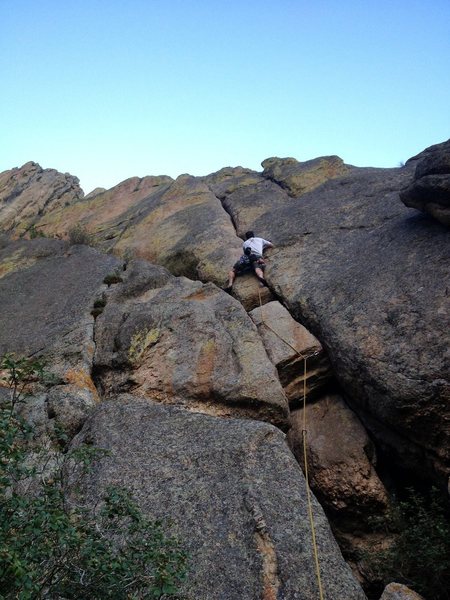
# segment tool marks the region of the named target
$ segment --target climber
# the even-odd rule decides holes
[[[268,286],[264,276],[265,263],[263,257],[263,253],[264,249],[273,247],[272,243],[262,238],[256,238],[251,230],[245,234],[246,240],[243,244],[244,253],[239,260],[235,264],[229,274],[228,286],[223,289],[228,293],[231,293],[232,287],[236,276],[251,272],[255,274],[262,286]]]
[[[251,252],[261,258],[263,257],[263,253],[265,249],[269,248],[273,248],[273,244],[269,241],[259,237],[255,237],[253,231],[248,231],[245,235],[245,240],[243,244],[243,249],[249,247],[251,248]]]

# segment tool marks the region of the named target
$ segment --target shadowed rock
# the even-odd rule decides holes
[[[63,242],[45,239],[38,239],[30,241],[17,241],[0,250],[0,292],[0,356],[9,351],[20,355],[44,357],[53,373],[63,381],[91,391],[96,395],[96,390],[91,378],[92,359],[94,351],[93,330],[94,320],[91,313],[95,299],[100,297],[106,286],[103,282],[105,276],[121,266],[117,258],[103,255],[91,248],[80,246],[69,247]]]
[[[413,182],[400,192],[400,197],[406,206],[427,212],[445,225],[450,225],[450,140],[443,143],[432,146],[410,160],[417,164]]]
[[[77,444],[85,442],[109,450],[109,455],[101,459],[82,484],[88,502],[94,505],[109,484],[124,485],[132,490],[142,510],[152,518],[171,519],[173,533],[177,534],[189,555],[190,563],[189,575],[183,592],[190,598],[201,599],[223,598],[229,600],[277,599],[296,600],[318,597],[318,593],[308,521],[305,484],[301,471],[285,443],[283,434],[272,426],[248,420],[223,419],[191,413],[174,407],[167,407],[127,397],[104,403],[87,422],[77,440]],[[327,600],[363,600],[365,596],[341,556],[320,506],[313,497],[313,509],[324,593]]]
[[[337,395],[329,395],[306,407],[306,422],[308,462],[312,488],[324,507],[336,517],[338,523],[348,531],[354,531],[365,527],[367,514],[383,514],[387,506],[387,494],[374,469],[376,462],[375,449],[359,419]],[[291,429],[288,434],[288,442],[300,464],[304,464],[303,444],[304,412],[302,408],[291,413],[290,420]]]

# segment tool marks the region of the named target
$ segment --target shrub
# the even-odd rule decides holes
[[[383,526],[394,534],[394,540],[391,546],[386,550],[366,556],[370,566],[376,576],[385,585],[393,581],[404,583],[426,597],[435,600],[448,600],[450,596],[450,523],[442,495],[435,487],[428,495],[422,495],[412,489],[408,489],[406,499],[394,504]]]
[[[104,277],[103,283],[108,285],[108,287],[113,284],[119,283],[123,281],[123,280],[119,272],[115,272],[109,274]]]
[[[94,240],[92,234],[89,233],[85,226],[80,223],[78,223],[69,229],[68,234],[69,243],[72,245],[82,244],[85,245],[94,245]]]
[[[95,318],[97,318],[103,312],[104,308],[106,305],[106,300],[102,298],[94,301],[93,310],[92,308],[91,315]]]
[[[55,455],[42,454],[40,463],[32,465],[29,459],[29,443],[33,437],[33,429],[16,413],[17,404],[25,400],[24,387],[42,373],[42,363],[16,358],[9,353],[0,362],[0,367],[6,374],[3,379],[11,389],[10,399],[0,407],[0,599],[5,600],[30,600],[38,598],[76,600],[174,598],[179,584],[185,576],[187,558],[177,539],[166,535],[164,523],[146,518],[127,490],[111,487],[97,506],[89,509],[66,499],[65,488],[68,476],[88,470],[94,457],[103,451],[86,446],[61,454],[51,470],[47,467]]]
[[[31,239],[42,238],[46,237],[45,233],[41,230],[38,230],[34,224],[32,225],[31,225],[28,231],[30,238]]]

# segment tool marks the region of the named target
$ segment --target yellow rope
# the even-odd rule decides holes
[[[308,510],[311,530],[312,541],[318,586],[319,590],[319,596],[320,600],[323,600],[323,592],[321,578],[320,565],[316,540],[315,527],[312,508],[311,495],[309,483],[308,465],[307,456],[307,443],[306,439],[307,435],[306,422],[306,357],[304,360],[304,374],[303,397],[303,426],[302,435],[304,459],[304,470],[306,486],[308,506]]]
[[[312,507],[311,494],[309,483],[309,479],[307,457],[307,448],[306,437],[307,433],[306,424],[306,385],[307,363],[307,358],[265,322],[263,314],[263,308],[260,289],[258,289],[261,314],[261,322],[266,327],[298,354],[302,358],[304,362],[303,400],[303,425],[302,436],[304,459],[304,471],[308,508],[314,558],[319,595],[320,600],[324,599],[321,577],[319,557],[317,545],[314,520]]]

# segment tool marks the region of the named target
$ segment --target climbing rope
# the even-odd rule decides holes
[[[303,359],[304,369],[303,392],[303,422],[302,437],[304,461],[304,471],[308,509],[315,566],[319,595],[320,600],[324,599],[321,577],[320,565],[316,537],[315,526],[312,507],[311,494],[309,483],[308,465],[307,456],[307,445],[306,396],[307,357],[300,352],[264,321],[263,308],[260,289],[258,289],[259,299],[261,314],[261,320],[262,324],[299,355]]]

